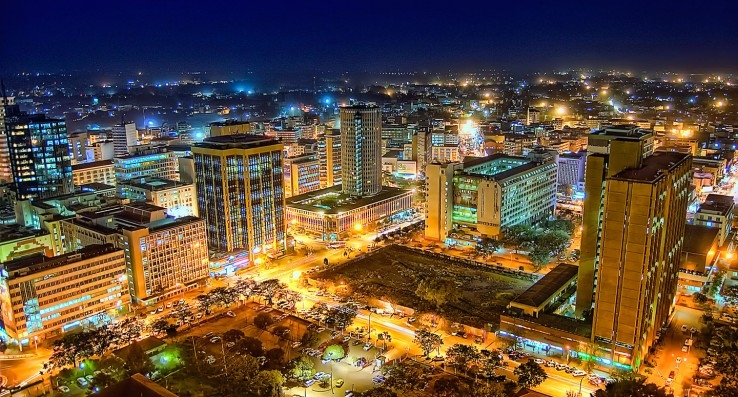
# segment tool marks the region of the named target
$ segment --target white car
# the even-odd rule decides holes
[[[70,392],[70,388],[66,386],[62,385],[63,386],[59,386],[58,390],[63,393],[67,393]]]
[[[232,317],[232,318],[236,317],[235,313],[234,313],[231,311],[227,311],[226,314],[228,317]]]
[[[544,365],[546,364],[546,361],[542,359],[538,358],[534,359],[535,364]]]
[[[585,376],[587,373],[585,371],[581,370],[576,370],[572,372],[572,376],[576,377]]]
[[[81,387],[86,387],[88,386],[88,382],[85,378],[81,377],[79,378],[77,378],[77,382],[80,386]]]
[[[370,350],[370,349],[375,346],[372,343],[368,342],[363,346],[363,350],[366,351]]]

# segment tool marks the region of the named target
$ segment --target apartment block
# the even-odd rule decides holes
[[[72,174],[74,185],[79,186],[92,183],[101,183],[109,185],[114,185],[118,182],[116,180],[115,168],[113,160],[104,160],[86,163],[79,163],[72,166]]]

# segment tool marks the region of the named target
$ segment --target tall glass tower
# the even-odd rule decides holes
[[[381,179],[382,175],[381,160],[381,109],[375,105],[354,105],[340,108],[340,113],[342,180],[342,191],[347,194],[360,197],[377,195],[381,190]]]

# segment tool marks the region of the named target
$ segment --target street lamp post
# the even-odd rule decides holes
[[[585,377],[583,376],[580,381],[579,387],[578,396],[582,396],[581,395],[582,384]]]
[[[367,341],[371,340],[371,315],[374,313],[370,311],[368,317],[368,334]]]

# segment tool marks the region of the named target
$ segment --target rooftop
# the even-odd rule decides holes
[[[578,275],[578,266],[565,263],[559,263],[558,265],[519,296],[513,300],[513,302],[534,307],[539,307],[545,303],[555,293]]]
[[[684,234],[684,245],[682,251],[687,253],[702,254],[708,254],[712,247],[716,244],[718,239],[719,229],[700,225],[686,224]]]
[[[534,160],[524,157],[507,155],[500,153],[482,157],[466,157],[464,160],[464,168],[462,174],[481,177],[492,180],[502,181],[538,167],[546,163],[540,161]]]
[[[91,168],[106,167],[111,167],[115,164],[113,160],[102,160],[98,161],[84,163],[80,163],[72,165],[72,171],[77,171]]]
[[[590,135],[607,137],[620,138],[640,138],[652,135],[652,131],[640,128],[635,125],[628,124],[619,125],[609,126],[603,129],[592,132]]]
[[[280,144],[280,143],[276,138],[260,135],[235,134],[233,135],[229,135],[210,137],[206,138],[203,142],[194,144],[191,149],[203,148],[210,149],[225,150],[233,148],[244,148],[259,147]]]
[[[177,397],[177,395],[169,391],[155,382],[142,375],[137,373],[100,391],[97,395],[101,397],[128,397],[132,396],[139,397]]]
[[[94,257],[111,253],[120,250],[116,248],[111,244],[96,245],[96,244],[87,246],[77,251],[53,257],[47,257],[40,253],[27,256],[6,262],[3,265],[4,269],[8,272],[11,279],[15,276],[31,274],[38,272],[88,259]],[[15,274],[13,273],[26,268],[25,274]]]
[[[125,182],[120,184],[122,186],[129,186],[142,189],[153,191],[159,191],[171,189],[184,186],[191,186],[192,184],[173,180],[155,177],[152,177],[141,180],[138,182],[134,182],[136,179]]]
[[[224,126],[243,125],[247,125],[251,123],[247,121],[240,121],[236,119],[227,119],[227,120],[219,122],[213,122],[208,125],[211,126],[215,126],[220,127]]]
[[[645,182],[654,182],[661,178],[666,172],[676,167],[683,162],[690,158],[690,154],[674,152],[655,152],[654,154],[643,159],[642,164],[640,168],[629,168],[622,171],[611,177],[611,179],[626,180],[631,180]]]
[[[703,212],[705,211],[716,212],[726,217],[731,211],[734,206],[734,200],[733,196],[722,195],[714,194],[709,194],[705,199],[705,200],[700,206],[697,212]]]
[[[355,198],[341,192],[342,185],[336,185],[331,187],[310,192],[304,194],[291,197],[286,199],[286,206],[313,212],[320,212],[326,214],[338,214],[373,204],[388,199],[399,197],[409,193],[410,191],[393,187],[383,186],[381,191],[375,196]]]
[[[16,224],[14,225],[0,225],[0,243],[4,243],[10,241],[31,237],[35,237],[44,235],[49,234],[47,231],[39,229],[30,229]]]
[[[159,349],[167,345],[163,340],[151,336],[133,343],[137,343],[139,347],[140,346],[144,353],[149,354],[149,355]],[[114,351],[113,352],[114,355],[124,360],[126,360],[130,352],[132,345],[128,345],[124,347]]]

